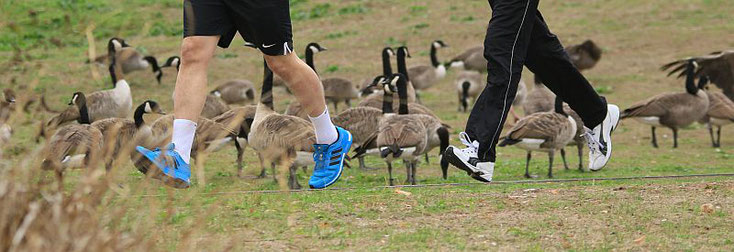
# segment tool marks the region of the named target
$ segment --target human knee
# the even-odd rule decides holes
[[[298,70],[299,64],[295,61],[299,58],[289,55],[281,56],[272,56],[266,55],[265,58],[268,65],[272,72],[282,77],[288,76],[290,71]]]
[[[181,48],[181,54],[182,66],[189,66],[205,64],[208,62],[208,55],[204,46],[199,43],[195,41],[183,41]]]

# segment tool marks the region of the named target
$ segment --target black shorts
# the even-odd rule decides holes
[[[286,55],[291,52],[293,47],[292,34],[292,27],[290,17],[288,0],[184,0],[184,37],[193,36],[212,36],[221,35],[218,46],[225,48],[229,46],[238,30],[248,46],[255,47],[261,50],[264,54],[273,56],[280,55]]]

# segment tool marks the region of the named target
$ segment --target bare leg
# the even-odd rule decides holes
[[[656,135],[655,130],[656,132],[656,127],[652,126],[654,127],[651,127],[652,137],[652,144],[654,148],[658,148],[658,144],[657,142]]]
[[[183,39],[181,50],[181,63],[175,87],[174,96],[174,114],[176,119],[185,119],[195,122],[197,121],[205,103],[207,91],[207,68],[216,48],[220,36],[191,36]]]
[[[721,128],[722,128],[721,126],[717,126],[717,137],[716,146],[717,148],[721,146],[721,141],[720,143],[721,135]]]
[[[561,152],[562,159],[564,164],[564,168],[567,170],[569,169],[568,166],[567,162],[566,157],[565,149],[562,148],[560,152]]]
[[[673,148],[677,148],[678,146],[678,129],[676,128],[673,129],[674,144]]]
[[[277,56],[264,55],[269,66],[275,74],[284,79],[288,87],[293,93],[298,101],[309,116],[314,117],[321,115],[326,107],[326,103],[324,97],[323,87],[319,78],[313,70],[301,60],[298,57],[294,52],[289,54]]]
[[[374,170],[378,168],[374,168],[366,166],[365,162],[364,157],[360,157],[358,158],[359,162],[359,165],[360,169],[365,170]]]

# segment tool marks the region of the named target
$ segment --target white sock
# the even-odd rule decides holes
[[[191,150],[194,138],[197,125],[195,122],[189,120],[183,119],[175,119],[173,123],[173,128],[172,141],[175,146],[175,150],[182,158],[187,164],[190,163],[190,158]]]
[[[317,144],[331,144],[335,142],[338,138],[338,133],[330,118],[329,111],[328,113],[328,106],[320,116],[314,117],[308,116],[313,125],[315,130],[316,140]]]

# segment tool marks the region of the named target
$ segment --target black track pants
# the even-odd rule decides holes
[[[479,141],[479,159],[494,162],[496,157],[495,147],[498,141],[510,107],[515,97],[523,66],[525,66],[543,80],[550,90],[561,97],[582,119],[587,127],[592,128],[600,123],[606,116],[606,104],[587,81],[574,66],[557,37],[551,33],[537,8],[540,0],[489,0],[492,12],[484,44],[484,55],[488,62],[487,86],[477,100],[467,121],[466,132],[471,139]]]

